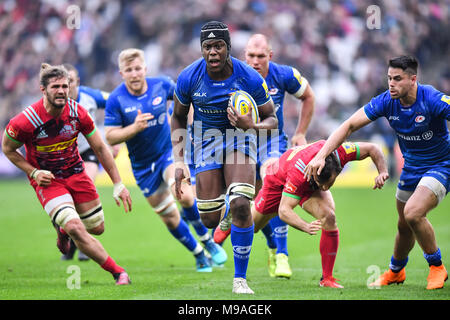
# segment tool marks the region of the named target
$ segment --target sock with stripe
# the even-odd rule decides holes
[[[232,224],[231,227],[231,242],[234,256],[235,272],[234,278],[246,278],[246,274],[250,255],[253,240],[254,228],[254,224],[247,228],[240,228]]]
[[[282,253],[286,255],[288,255],[287,245],[288,225],[277,216],[276,216],[270,220],[270,224],[274,233],[274,239],[276,244],[277,250],[277,254]]]

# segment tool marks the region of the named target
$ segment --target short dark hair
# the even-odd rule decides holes
[[[64,78],[68,79],[68,73],[65,67],[61,65],[54,66],[47,63],[43,63],[42,62],[39,76],[41,85],[46,88],[52,78],[58,78],[56,79]]]
[[[399,68],[406,72],[410,74],[417,75],[418,66],[418,62],[416,58],[412,56],[407,55],[403,55],[403,56],[396,57],[389,60],[389,67],[395,68]]]
[[[334,153],[329,154],[325,159],[325,164],[320,174],[317,179],[319,183],[323,184],[327,182],[335,172],[338,176],[342,170],[341,164],[340,163],[338,159]],[[310,185],[313,190],[315,190],[319,189],[319,188],[313,178],[310,181]]]

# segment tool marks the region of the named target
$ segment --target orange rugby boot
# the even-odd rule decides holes
[[[379,287],[389,285],[394,283],[399,284],[400,284],[404,282],[406,277],[405,272],[405,268],[402,268],[398,273],[394,273],[391,269],[389,269],[385,272],[374,282],[370,284],[369,283],[369,287]]]
[[[427,285],[426,289],[428,290],[439,289],[444,287],[444,283],[448,278],[448,274],[443,264],[439,265],[441,266],[430,266],[430,269],[429,274],[427,278]]]

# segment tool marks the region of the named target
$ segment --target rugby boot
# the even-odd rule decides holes
[[[274,249],[269,248],[268,251],[269,254],[268,259],[268,270],[270,277],[275,277],[276,261],[276,248]]]
[[[439,265],[441,266],[435,266],[431,265],[430,268],[429,274],[427,278],[427,285],[426,289],[428,290],[439,289],[444,287],[445,282],[448,278],[448,274],[443,264]]]
[[[54,226],[56,230],[58,236],[57,241],[57,246],[60,252],[65,255],[66,254],[70,251],[70,238],[67,234],[67,233],[61,231],[60,227],[55,223],[53,223]]]
[[[202,250],[203,251],[196,255],[195,256],[196,262],[196,266],[197,272],[212,272],[212,265],[210,260],[211,259],[206,256],[204,251]]]
[[[289,265],[288,260],[288,256],[282,253],[278,253],[280,254],[276,254],[276,263],[275,276],[278,277],[285,278],[289,279],[292,275],[292,271]]]
[[[330,277],[324,278],[322,277],[319,283],[319,286],[322,287],[340,288],[344,288],[343,286],[336,282],[341,280],[335,279],[335,278],[331,276]]]
[[[254,294],[254,291],[248,287],[248,285],[246,279],[242,278],[234,278],[233,283],[233,288],[232,292],[238,294]]]
[[[128,275],[124,270],[123,272],[119,273],[117,273],[113,274],[113,276],[116,281],[116,285],[127,285],[131,284],[131,281]]]
[[[205,244],[205,248],[209,253],[214,264],[215,265],[219,266],[224,264],[227,260],[227,255],[224,249],[210,238],[209,240],[205,241],[204,246]]]
[[[395,273],[390,269],[389,269],[380,276],[377,280],[367,286],[371,287],[379,287],[388,285],[396,283],[397,284],[402,284],[405,280],[406,276],[405,272],[405,268],[402,268],[399,272]]]

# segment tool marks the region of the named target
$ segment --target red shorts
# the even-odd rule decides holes
[[[263,185],[257,196],[254,201],[256,210],[261,214],[265,215],[268,214],[277,213],[278,211],[284,187],[284,186],[279,184],[279,182],[274,180],[271,175],[266,175]],[[314,191],[308,191],[302,192],[302,196],[300,197],[300,201],[299,205],[301,206],[310,198]]]
[[[44,209],[49,213],[50,213],[52,209],[57,203],[53,205],[48,202],[59,197],[62,199],[66,200],[71,198],[74,204],[77,204],[91,201],[100,198],[94,184],[84,170],[83,172],[76,174],[64,179],[56,179],[52,180],[51,184],[47,186],[38,186],[35,180],[31,180],[30,184],[33,186],[40,202]]]

